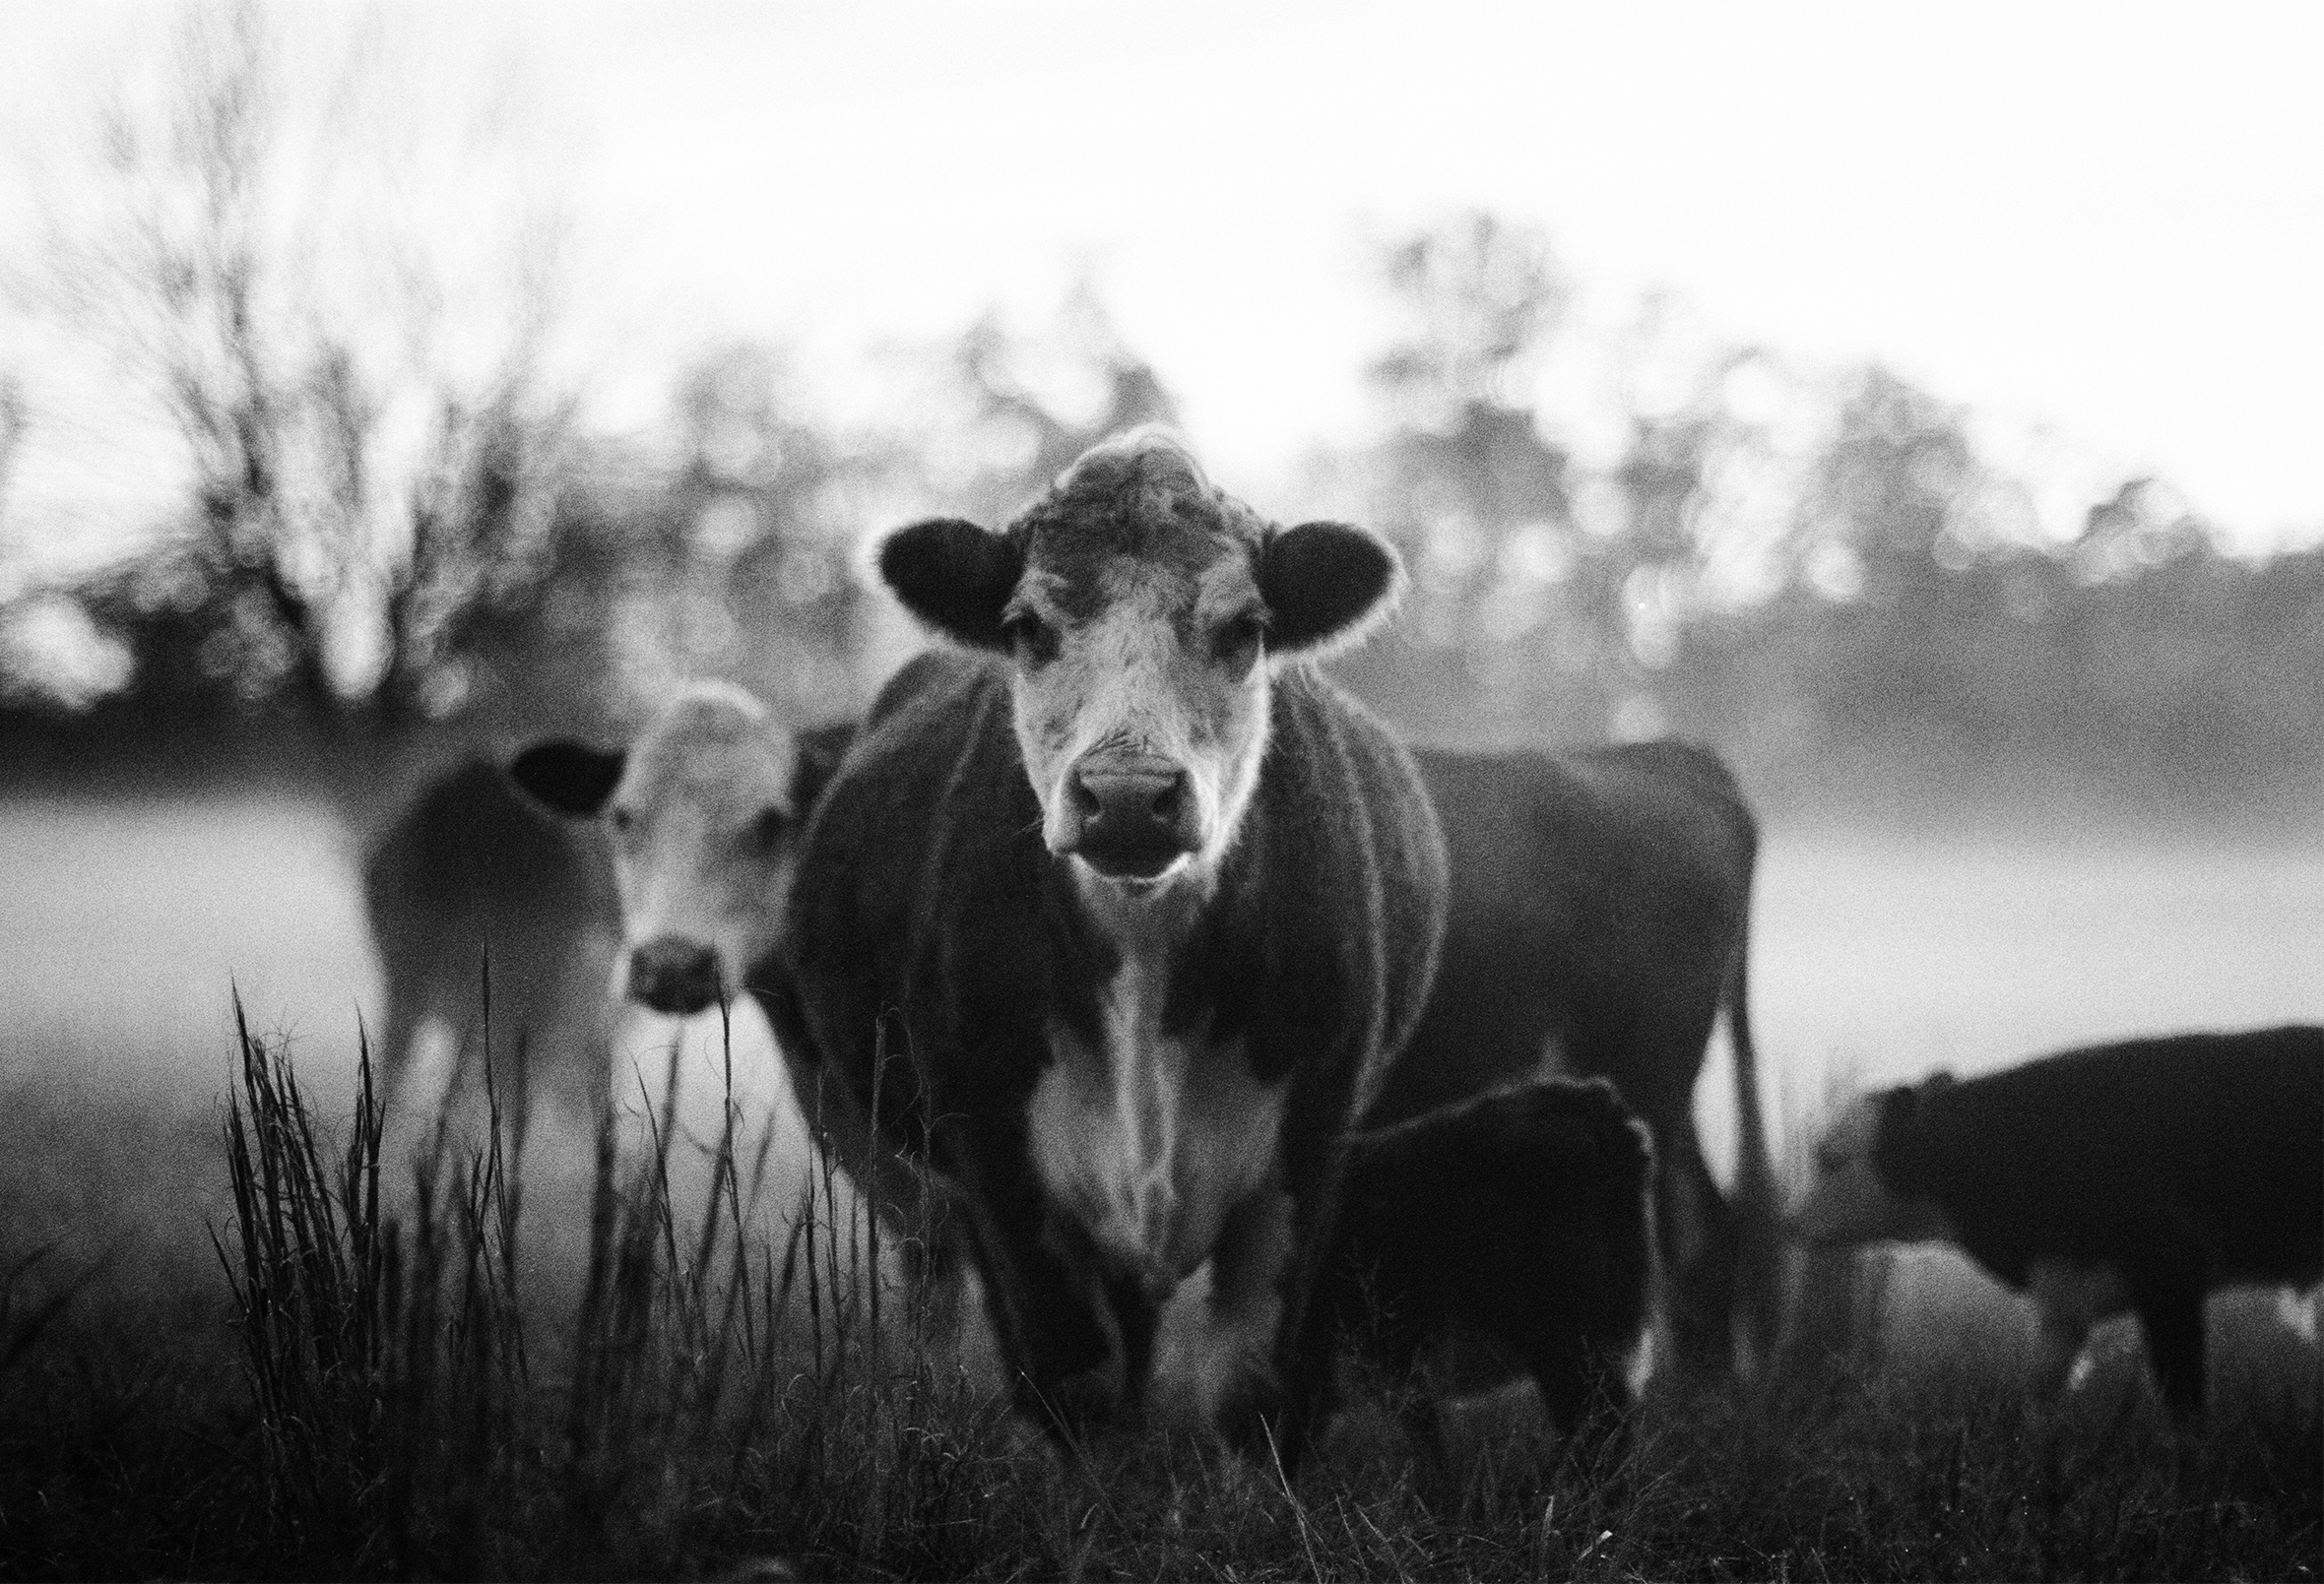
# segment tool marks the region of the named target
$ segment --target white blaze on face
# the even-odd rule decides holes
[[[1014,724],[1027,774],[1044,810],[1044,840],[1055,853],[1067,848],[1072,777],[1093,752],[1130,754],[1167,762],[1186,774],[1200,845],[1178,869],[1214,872],[1247,812],[1266,750],[1269,671],[1257,650],[1219,652],[1220,632],[1259,609],[1259,593],[1245,555],[1224,551],[1194,577],[1123,557],[1094,574],[1099,593],[1067,589],[1065,578],[1037,567],[1020,584],[1013,607],[1036,617],[1057,637],[1055,658],[1034,661],[1020,653],[1012,692]],[[1076,619],[1069,611],[1097,607]]]
[[[1240,1042],[1213,1043],[1200,1031],[1166,1033],[1161,1019],[1167,988],[1166,931],[1130,925],[1117,942],[1124,950],[1121,970],[1101,991],[1102,1029],[1095,1047],[1061,1024],[1050,1030],[1053,1060],[1037,1084],[1029,1109],[1031,1156],[1042,1180],[1115,1263],[1141,1276],[1154,1297],[1164,1296],[1208,1256],[1229,1214],[1271,1180],[1286,1085],[1262,1085],[1253,1076]]]
[[[1873,1159],[1880,1114],[1880,1096],[1870,1094],[1849,1103],[1817,1145],[1812,1184],[1791,1218],[1794,1232],[1812,1243],[1838,1245],[1886,1240],[1917,1241],[1945,1237],[1942,1214],[1929,1202],[1898,1196],[1883,1182]]]
[[[773,945],[788,886],[800,811],[791,806],[797,766],[797,742],[750,694],[722,684],[695,684],[687,696],[666,709],[629,749],[622,777],[608,804],[626,961],[630,950],[665,939],[696,943],[715,952],[723,984],[733,992],[751,964]]]

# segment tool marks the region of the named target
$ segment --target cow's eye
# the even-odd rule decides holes
[[[635,823],[635,816],[632,810],[626,807],[617,806],[612,810],[611,819],[615,830],[625,834],[631,830]]]
[[[1264,616],[1259,612],[1251,610],[1239,613],[1218,625],[1213,634],[1213,651],[1218,660],[1240,667],[1247,665],[1257,656],[1265,632]]]
[[[1055,628],[1031,611],[1020,609],[1010,613],[1003,621],[1001,633],[1013,652],[1028,665],[1041,665],[1055,659],[1059,648],[1059,637]]]
[[[761,811],[754,819],[750,827],[752,838],[760,847],[770,849],[781,842],[790,829],[790,820],[784,810],[778,807],[770,806]]]

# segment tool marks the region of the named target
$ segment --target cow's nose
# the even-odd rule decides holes
[[[1197,844],[1185,770],[1165,758],[1116,758],[1082,764],[1070,778],[1077,831],[1072,849],[1103,873],[1143,877],[1155,875]]]
[[[722,986],[717,953],[708,945],[682,936],[663,935],[633,948],[629,961],[628,991],[631,998],[656,1011],[676,1015],[692,1015],[718,1002]]]

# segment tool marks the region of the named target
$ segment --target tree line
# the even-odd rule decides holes
[[[1099,436],[1178,412],[1160,360],[1127,345],[1088,285],[1034,326],[993,316],[895,360],[878,419],[844,422],[776,347],[735,343],[694,361],[650,432],[613,438],[584,422],[586,384],[557,355],[568,275],[555,206],[471,195],[496,226],[453,256],[436,220],[347,210],[330,196],[355,177],[421,183],[426,152],[389,136],[375,44],[350,53],[330,92],[303,105],[271,14],[250,5],[190,21],[156,89],[103,103],[69,204],[4,267],[12,302],[113,369],[160,413],[183,456],[184,496],[127,555],[59,583],[0,576],[0,736],[62,751],[290,734],[330,752],[496,722],[617,729],[678,674],[726,673],[807,715],[861,704],[899,637],[860,573],[863,535],[929,510],[1000,520]],[[1721,744],[1764,801],[1933,808],[1968,795],[2155,812],[2312,809],[2324,785],[2324,545],[2239,556],[2162,478],[2121,478],[2060,518],[2044,483],[1993,459],[1971,413],[1882,368],[1805,371],[1773,348],[1724,343],[1650,299],[1612,348],[1582,348],[1571,326],[1577,290],[1541,235],[1479,213],[1380,243],[1379,284],[1396,324],[1366,374],[1376,418],[1365,439],[1313,450],[1284,484],[1304,505],[1379,527],[1404,551],[1413,587],[1392,635],[1341,663],[1345,678],[1393,721],[1440,741],[1561,743],[1678,730]],[[6,552],[12,466],[42,419],[15,371],[0,367],[0,558]],[[460,181],[486,180],[501,125],[485,115],[461,141]],[[1603,367],[1581,419],[1547,401],[1589,355]]]

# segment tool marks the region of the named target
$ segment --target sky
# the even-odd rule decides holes
[[[1309,442],[1356,435],[1372,417],[1358,375],[1388,331],[1371,243],[1473,205],[1545,229],[1583,292],[1583,318],[1613,323],[1646,290],[1674,291],[1715,333],[1832,368],[1874,358],[2003,425],[2055,430],[2103,471],[2162,473],[2244,543],[2324,533],[2324,6],[1617,6],[922,3],[609,6],[566,3],[384,9],[478,83],[522,82],[538,122],[543,179],[563,184],[588,266],[583,317],[606,365],[608,402],[643,414],[686,352],[727,335],[776,337],[826,360],[957,328],[995,301],[1037,316],[1079,272],[1094,278],[1127,336],[1180,394],[1191,435],[1229,479],[1281,470]],[[67,7],[0,0],[0,138],[40,139],[68,126],[124,43],[166,28],[172,8],[151,3]],[[0,244],[24,217],[0,202]]]

